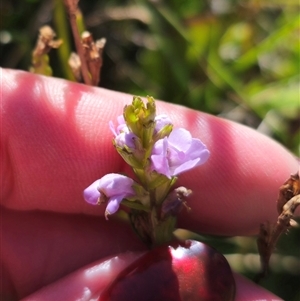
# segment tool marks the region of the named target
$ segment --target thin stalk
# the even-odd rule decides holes
[[[89,73],[87,63],[85,59],[83,47],[81,41],[80,33],[79,32],[76,21],[76,12],[78,9],[78,0],[64,0],[65,5],[69,15],[70,24],[74,39],[77,52],[79,56],[81,63],[81,69],[82,75],[84,82],[88,85],[92,85],[92,80]]]

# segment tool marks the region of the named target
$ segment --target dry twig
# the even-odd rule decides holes
[[[82,43],[84,51],[84,59],[87,64],[89,73],[91,77],[92,85],[97,86],[100,81],[100,73],[102,65],[102,55],[103,49],[105,45],[106,40],[107,39],[103,38],[94,42],[92,35],[86,30],[82,35]],[[70,57],[68,62],[75,77],[78,82],[81,81],[81,61],[79,57],[76,53],[72,53]]]
[[[48,54],[51,49],[55,49],[59,47],[62,43],[62,40],[55,40],[56,35],[52,28],[51,27],[46,25],[47,26],[42,26],[39,30],[39,35],[35,48],[32,53],[32,65],[30,69],[30,72],[47,75],[51,75],[52,71],[49,65],[49,59],[47,54]]]
[[[260,255],[262,268],[260,273],[257,277],[257,282],[264,277],[265,277],[268,272],[269,266],[269,262],[271,255],[275,248],[277,242],[280,236],[287,231],[290,227],[295,225],[296,221],[293,219],[294,213],[296,209],[300,204],[300,184],[299,173],[295,174],[296,175],[291,175],[289,179],[280,187],[278,200],[277,201],[277,208],[279,216],[276,223],[271,223],[267,222],[260,225],[260,232],[257,240],[258,250]]]
[[[79,0],[64,0],[65,5],[70,19],[70,23],[73,35],[75,41],[76,49],[80,59],[81,65],[81,72],[84,82],[88,85],[92,85],[92,81],[88,70],[88,66],[87,63],[84,58],[84,50],[81,41],[80,35],[77,27],[76,20],[76,13],[78,9],[78,4]]]
[[[82,43],[84,50],[84,56],[88,66],[89,71],[91,75],[92,80],[92,84],[96,86],[99,84],[100,80],[100,72],[102,65],[102,54],[104,46],[105,46],[106,40],[107,39],[103,38],[94,42],[92,35],[87,31],[86,31],[82,33]]]

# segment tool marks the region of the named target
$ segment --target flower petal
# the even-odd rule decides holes
[[[129,133],[129,130],[125,122],[123,115],[121,115],[117,117],[118,124],[116,127],[112,121],[109,121],[109,127],[111,131],[114,135],[116,138],[121,132]]]
[[[115,195],[119,195],[124,193],[130,195],[134,195],[134,191],[132,187],[134,183],[134,181],[130,178],[123,175],[112,173],[111,173],[104,176],[99,180],[99,184],[98,188],[99,190],[104,192],[107,197],[111,197]]]
[[[168,141],[166,137],[163,139],[161,139],[156,142],[153,148],[153,149],[151,157],[152,169],[161,174],[163,174],[170,178],[171,177],[170,172],[167,155],[168,145]]]
[[[126,146],[129,148],[134,149],[135,149],[135,141],[136,135],[131,132],[128,133],[122,132],[118,135],[117,135],[114,141],[115,141],[116,145],[122,148]]]
[[[186,155],[188,158],[193,159],[198,158],[198,156],[201,160],[201,164],[205,163],[209,157],[210,155],[210,153],[206,147],[206,145],[202,143],[199,139],[192,139],[192,142],[189,149],[187,150]]]
[[[122,201],[126,196],[126,194],[119,194],[121,195],[114,196],[109,199],[108,204],[106,208],[105,215],[105,216],[107,220],[107,216],[116,213],[119,208],[120,204]]]
[[[177,128],[179,129],[174,129],[171,133],[168,138],[169,145],[176,149],[184,152],[188,150],[192,142],[192,137],[189,131],[186,130],[182,128]]]
[[[200,158],[195,158],[197,159],[187,161],[183,163],[175,168],[174,169],[172,174],[175,175],[177,175],[181,173],[189,170],[199,165],[200,161]]]
[[[171,120],[169,118],[166,114],[160,114],[155,117],[155,133],[159,132],[161,129],[167,125],[172,124]]]
[[[98,201],[100,196],[100,192],[98,191],[98,187],[100,179],[99,181],[99,179],[94,182],[88,187],[84,190],[83,194],[85,201],[89,203],[89,204],[96,205],[98,204]]]

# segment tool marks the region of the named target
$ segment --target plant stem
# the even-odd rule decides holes
[[[85,84],[90,85],[92,85],[92,80],[89,73],[87,63],[85,59],[83,47],[81,42],[81,38],[77,27],[76,20],[76,12],[78,9],[78,0],[64,0],[65,5],[69,15],[69,18],[72,31],[76,47],[77,52],[79,56],[81,63],[81,70],[83,79]]]

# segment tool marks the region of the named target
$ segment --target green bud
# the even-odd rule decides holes
[[[153,134],[155,125],[154,121],[156,112],[155,102],[152,97],[147,97],[148,102],[146,106],[140,97],[134,97],[132,104],[125,106],[124,111],[124,118],[128,127],[135,135],[141,139],[143,148],[147,149],[153,145]]]
[[[161,139],[165,138],[163,137],[168,137],[170,133],[171,133],[173,129],[173,125],[171,124],[167,124],[169,125],[164,126],[161,130],[154,135],[153,139],[154,143],[158,140]]]

